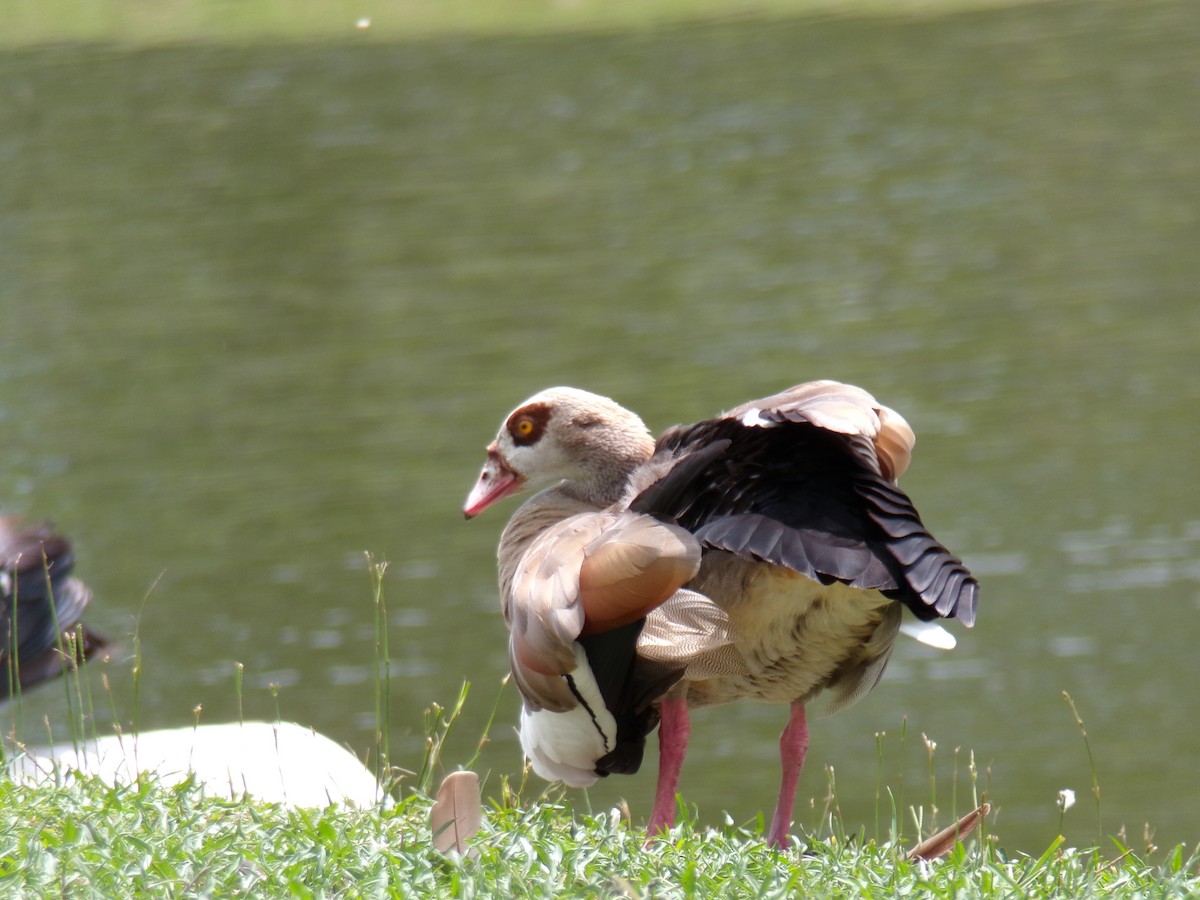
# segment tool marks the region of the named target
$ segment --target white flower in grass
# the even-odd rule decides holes
[[[1058,793],[1057,805],[1061,812],[1064,812],[1072,807],[1075,802],[1075,792],[1070,789],[1062,789]]]

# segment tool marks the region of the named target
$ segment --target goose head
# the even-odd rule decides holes
[[[603,509],[620,498],[630,473],[653,455],[654,441],[641,418],[606,397],[566,386],[543,390],[518,406],[507,416],[496,437],[487,448],[487,458],[480,475],[464,506],[464,515],[470,519],[502,498],[528,490],[536,490],[559,485],[567,494]]]

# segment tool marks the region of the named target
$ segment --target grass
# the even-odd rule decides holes
[[[149,44],[204,40],[229,41],[357,38],[394,40],[442,34],[535,34],[584,30],[628,30],[681,22],[810,14],[913,15],[1010,4],[1014,0],[738,0],[584,0],[445,0],[441,3],[424,0],[336,0],[209,2],[202,0],[163,0],[149,5],[142,0],[95,0],[82,4],[74,0],[9,0],[0,6],[0,47],[71,41]]]
[[[851,897],[917,894],[930,897],[1193,896],[1200,892],[1200,850],[1177,846],[1162,854],[1136,852],[1114,838],[1108,847],[1070,848],[1056,835],[1041,855],[1007,854],[984,825],[944,858],[930,862],[907,859],[911,846],[960,814],[959,805],[978,806],[989,791],[970,754],[961,787],[956,748],[949,814],[938,808],[939,788],[935,772],[936,741],[920,735],[928,760],[927,798],[907,806],[903,788],[882,783],[886,735],[876,735],[879,758],[874,836],[847,828],[841,817],[834,771],[827,770],[828,796],[785,853],[764,845],[764,820],[701,829],[684,808],[681,823],[668,836],[646,844],[642,824],[632,822],[627,808],[582,814],[588,799],[550,786],[537,795],[525,772],[514,782],[501,775],[469,859],[442,855],[431,843],[429,813],[447,736],[458,721],[470,693],[467,683],[449,708],[434,704],[425,712],[426,750],[420,765],[404,770],[388,758],[387,648],[383,564],[367,559],[377,624],[375,764],[394,802],[373,808],[290,809],[245,797],[235,801],[208,795],[193,779],[173,786],[148,775],[129,785],[111,785],[86,775],[33,786],[0,777],[0,895],[13,896],[526,897]],[[77,669],[63,679],[64,689],[75,697],[73,735],[77,741],[96,729],[92,700]],[[1066,695],[1087,750],[1099,820],[1099,785],[1082,717]],[[898,753],[904,756],[907,722],[901,722]],[[240,699],[243,671],[238,665],[233,680]],[[495,715],[495,706],[478,746],[485,744]]]
[[[424,713],[425,757],[414,770],[395,765],[389,756],[389,657],[383,563],[367,556],[376,638],[374,771],[388,789],[388,802],[373,808],[290,809],[249,798],[210,797],[195,780],[169,785],[148,774],[133,784],[115,785],[79,773],[35,786],[0,777],[0,894],[27,896],[364,896],[747,897],[919,895],[957,897],[1193,896],[1200,891],[1200,850],[1176,846],[1152,863],[1149,839],[1143,856],[1113,838],[1110,849],[1066,847],[1058,834],[1039,857],[1006,854],[984,823],[965,844],[935,862],[908,859],[910,847],[940,829],[935,740],[920,734],[928,763],[927,799],[907,806],[903,781],[896,788],[882,782],[888,735],[878,732],[874,835],[847,829],[841,815],[834,770],[826,769],[828,790],[823,804],[785,853],[765,846],[765,820],[701,829],[685,808],[670,835],[646,844],[644,831],[624,807],[593,815],[586,793],[579,799],[588,814],[577,814],[561,787],[547,787],[535,798],[527,769],[516,783],[501,775],[497,793],[472,844],[477,853],[467,859],[441,854],[431,843],[429,813],[447,737],[460,718],[470,692],[467,682],[450,708],[434,703]],[[99,732],[88,682],[75,667],[61,681],[69,702],[75,744]],[[969,754],[966,787],[959,790],[959,748],[955,749],[949,821],[958,818],[960,801],[976,807],[987,798],[988,786]],[[1071,697],[1063,692],[1087,752],[1099,832],[1102,836],[1099,781],[1084,721]],[[137,730],[141,656],[135,651],[133,732]],[[494,721],[498,698],[468,767],[474,766]],[[234,665],[234,685],[240,711],[245,668]],[[906,754],[907,721],[901,720],[898,753]],[[1059,831],[1068,806],[1060,803]]]
[[[563,803],[545,801],[524,806],[500,802],[487,811],[475,859],[446,858],[430,846],[427,798],[415,792],[389,810],[287,810],[251,801],[233,802],[206,797],[194,783],[169,788],[149,779],[138,786],[114,787],[86,778],[70,787],[27,787],[0,780],[0,893],[38,896],[408,896],[703,897],[869,896],[917,893],[930,897],[1055,896],[1194,896],[1200,889],[1200,859],[1180,846],[1152,865],[1124,848],[1072,850],[1055,840],[1041,857],[1009,856],[981,842],[934,863],[908,862],[897,845],[832,835],[802,840],[787,854],[768,849],[757,826],[699,830],[686,821],[665,839],[643,848],[643,834],[618,812],[576,817]]]
[[[685,808],[672,834],[644,846],[645,832],[624,807],[585,815],[587,796],[572,795],[525,779],[499,778],[471,859],[444,856],[432,847],[428,812],[438,776],[448,768],[441,754],[470,694],[466,684],[449,707],[433,704],[425,711],[426,752],[410,771],[379,760],[395,803],[372,808],[289,809],[248,798],[233,801],[208,795],[194,780],[171,786],[150,775],[131,785],[111,785],[85,775],[32,787],[0,777],[0,896],[25,896],[512,897],[850,897],[917,894],[930,897],[1195,896],[1200,890],[1200,851],[1177,846],[1163,854],[1135,852],[1116,839],[1108,847],[1070,848],[1056,835],[1041,855],[1007,854],[985,827],[943,859],[925,863],[905,857],[913,843],[937,829],[939,814],[934,741],[921,734],[930,767],[925,803],[904,808],[903,789],[878,782],[875,837],[848,828],[840,815],[835,774],[827,769],[828,793],[786,853],[765,846],[765,820],[701,829]],[[959,785],[957,750],[948,822],[958,815],[957,805],[979,804],[987,784],[969,756],[966,783]],[[385,612],[382,588],[375,580],[375,608]],[[886,740],[877,735],[881,772]],[[389,730],[384,705],[378,736]],[[78,674],[64,680],[77,686]]]

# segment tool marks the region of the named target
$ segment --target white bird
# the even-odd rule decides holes
[[[250,721],[147,731],[134,735],[113,735],[40,747],[27,747],[12,759],[9,769],[14,779],[34,783],[69,779],[77,772],[98,777],[112,784],[134,784],[147,772],[169,787],[193,778],[211,795],[238,799],[245,795],[291,807],[324,807],[334,803],[365,808],[387,802],[387,796],[374,776],[352,752],[312,729],[294,723]]]
[[[501,536],[498,554],[502,607],[510,632],[509,661],[523,700],[520,735],[523,748],[539,776],[583,787],[604,775],[637,771],[648,732],[659,726],[661,769],[648,833],[670,829],[690,729],[687,709],[745,699],[791,704],[791,717],[780,739],[782,781],[768,840],[780,848],[787,844],[796,787],[808,747],[806,703],[827,690],[832,710],[846,707],[868,692],[882,676],[906,607],[922,623],[949,616],[973,625],[979,587],[963,563],[932,537],[896,481],[907,467],[915,437],[905,420],[858,387],[818,380],[738,407],[716,418],[667,430],[655,443],[642,420],[610,399],[573,388],[550,388],[510,412],[487,451],[487,460],[463,510],[469,519],[504,497],[526,490],[541,490],[515,512]],[[921,638],[936,645],[954,642],[941,627],[919,629]]]

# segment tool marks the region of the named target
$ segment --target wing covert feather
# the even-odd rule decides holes
[[[855,386],[826,380],[801,384],[781,393],[743,404],[726,414],[725,418],[734,418],[750,424],[757,420],[764,423],[795,422],[805,421],[835,433],[866,438],[870,443],[871,464],[888,480],[895,482],[909,466],[916,436],[902,415],[878,402],[869,392]]]
[[[699,543],[683,528],[634,513],[614,514],[605,512],[578,514],[547,528],[530,546],[519,563],[510,590],[508,617],[510,632],[509,660],[520,691],[537,708],[561,711],[572,708],[578,702],[561,676],[572,673],[578,665],[574,647],[578,638],[607,632],[640,619],[671,596],[698,571],[701,552]]]
[[[643,618],[694,577],[700,566],[701,550],[700,543],[682,528],[656,520],[648,516],[626,513],[587,547],[579,576],[579,594],[585,613],[584,634],[597,634]]]

